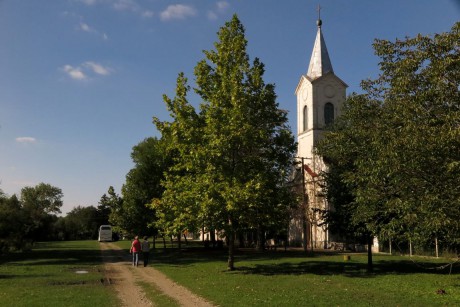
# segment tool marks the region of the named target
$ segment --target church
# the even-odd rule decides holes
[[[326,167],[321,157],[314,154],[314,146],[321,137],[325,128],[339,116],[342,106],[345,101],[347,84],[335,75],[321,28],[322,22],[320,17],[317,21],[317,32],[307,72],[301,76],[295,91],[297,99],[297,135],[298,145],[296,158],[298,163],[295,173],[296,190],[301,197],[299,209],[293,215],[289,229],[289,242],[291,246],[304,246],[304,248],[330,248],[335,241],[329,232],[327,226],[321,218],[319,212],[321,210],[330,210],[327,200],[321,189],[320,174]]]

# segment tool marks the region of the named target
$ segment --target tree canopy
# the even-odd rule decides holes
[[[218,41],[214,45],[216,50],[204,51],[205,57],[195,68],[196,86],[194,90],[202,100],[198,113],[186,97],[190,89],[185,76],[181,72],[177,80],[176,95],[174,99],[163,97],[173,120],[169,122],[153,119],[163,137],[169,140],[169,148],[175,164],[168,170],[164,184],[166,189],[162,197],[154,203],[162,224],[179,233],[187,229],[192,230],[203,227],[210,231],[217,229],[224,231],[229,248],[228,269],[234,269],[233,251],[235,234],[243,229],[267,227],[271,224],[278,222],[280,227],[287,227],[287,209],[293,202],[284,183],[288,175],[295,147],[295,142],[287,122],[286,112],[279,109],[273,84],[263,82],[264,66],[257,58],[251,63],[246,50],[247,43],[243,26],[236,15],[218,31]]]
[[[334,178],[340,178],[339,182],[346,186],[352,197],[343,202],[333,195],[329,195],[335,207],[347,207],[354,225],[363,225],[370,233],[386,238],[399,238],[423,243],[434,238],[442,240],[446,246],[460,244],[460,187],[458,180],[460,173],[460,52],[458,43],[460,39],[460,23],[456,23],[449,32],[428,36],[421,35],[392,42],[385,40],[376,40],[374,44],[375,53],[381,58],[379,77],[361,82],[365,93],[360,95],[354,94],[348,98],[341,117],[318,146],[319,153],[330,163],[330,172],[337,172]]]

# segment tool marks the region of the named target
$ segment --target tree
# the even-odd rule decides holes
[[[124,233],[129,232],[129,225],[126,221],[125,216],[125,211],[123,207],[123,198],[117,195],[113,186],[110,186],[108,190],[108,195],[104,193],[99,202],[99,206],[105,208],[110,208],[109,223],[114,226],[114,230],[118,232]]]
[[[349,97],[342,117],[332,131],[326,134],[318,149],[333,165],[341,166],[347,165],[348,169],[343,169],[339,176],[353,195],[353,200],[349,206],[355,226],[362,222],[369,233],[383,237],[397,237],[421,242],[427,238],[443,238],[447,244],[458,244],[460,229],[460,189],[457,176],[460,172],[460,96],[459,92],[460,74],[460,56],[458,43],[460,36],[460,23],[456,23],[450,32],[438,34],[433,37],[420,35],[395,42],[376,40],[374,46],[376,53],[382,60],[380,64],[381,73],[377,79],[363,81],[362,86],[366,93]]]
[[[63,195],[61,189],[45,183],[41,183],[33,187],[24,187],[21,191],[21,196],[20,201],[22,209],[29,218],[25,225],[25,237],[33,241],[48,239],[53,232],[52,229],[53,224],[56,222],[57,218],[55,214],[59,213],[63,203],[62,200]]]
[[[215,43],[215,50],[204,51],[205,57],[195,68],[196,85],[195,92],[202,98],[200,113],[196,113],[186,99],[188,88],[185,77],[181,74],[178,79],[175,100],[165,99],[174,120],[171,124],[157,121],[158,129],[177,140],[174,150],[177,154],[176,163],[167,176],[165,183],[166,191],[160,203],[163,207],[166,203],[175,225],[180,229],[180,224],[195,225],[202,221],[208,229],[220,229],[224,231],[229,248],[228,269],[234,270],[234,247],[235,235],[241,230],[251,227],[273,227],[273,221],[280,221],[279,214],[286,213],[292,202],[288,189],[284,184],[288,175],[295,147],[294,139],[288,126],[286,112],[278,108],[274,86],[263,82],[264,66],[257,58],[251,64],[246,51],[247,42],[245,38],[244,28],[236,15],[218,31],[219,41]],[[193,215],[198,219],[189,219]],[[169,193],[172,188],[175,192]]]
[[[156,219],[155,211],[147,205],[151,203],[153,199],[161,197],[164,189],[161,185],[170,158],[165,151],[165,145],[163,141],[156,138],[148,138],[133,147],[131,156],[135,165],[126,176],[126,182],[122,188],[123,206],[125,214],[123,217],[126,221],[124,225],[128,225],[130,232],[140,234],[155,234],[154,223]]]
[[[0,190],[0,254],[5,254],[12,250],[21,250],[28,244],[24,239],[24,227],[25,223],[28,219],[25,215],[18,199],[15,195],[8,197]]]
[[[61,239],[68,240],[84,240],[97,239],[98,235],[98,230],[100,225],[98,219],[98,211],[95,207],[91,206],[83,207],[81,206],[77,206],[70,211],[63,219],[64,228],[63,231],[64,237]]]

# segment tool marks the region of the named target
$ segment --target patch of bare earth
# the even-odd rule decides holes
[[[141,287],[136,285],[137,282],[145,282],[153,285],[162,292],[178,302],[181,306],[200,307],[212,307],[213,305],[184,287],[175,283],[160,272],[152,267],[145,267],[141,266],[137,267],[133,267],[131,263],[131,257],[126,251],[111,243],[100,243],[101,251],[103,262],[104,260],[106,282],[113,286],[124,306],[155,306],[152,302],[147,299]]]

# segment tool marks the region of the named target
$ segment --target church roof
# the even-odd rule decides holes
[[[328,73],[334,73],[325,42],[321,29],[322,21],[319,19],[317,23],[318,27],[317,34],[312,54],[307,75],[312,81]]]

